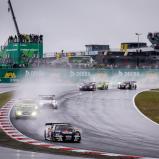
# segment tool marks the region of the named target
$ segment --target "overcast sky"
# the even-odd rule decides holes
[[[113,48],[119,48],[121,42],[132,42],[137,41],[137,36],[134,34],[137,32],[143,35],[139,38],[143,41],[148,42],[147,37],[147,32],[154,32],[159,31],[159,8],[159,0],[11,0],[13,5],[16,17],[19,27],[21,33],[29,33],[44,34],[44,51],[47,52],[61,51],[62,49],[66,51],[74,51],[85,50],[85,44],[109,44]],[[7,39],[9,35],[16,33],[12,18],[8,10],[7,0],[0,0],[0,45],[4,44]]]

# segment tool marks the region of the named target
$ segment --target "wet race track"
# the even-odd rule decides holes
[[[60,143],[56,142],[57,145],[61,145],[85,149],[104,151],[106,152],[132,155],[136,155],[148,157],[159,157],[159,126],[156,124],[145,118],[138,112],[134,106],[133,102],[133,98],[135,94],[142,90],[129,90],[107,89],[109,90],[89,92],[70,91],[59,97],[60,102],[58,110],[46,109],[41,110],[37,119],[33,120],[19,119],[15,121],[14,114],[14,110],[12,110],[11,115],[11,120],[14,126],[21,132],[27,136],[39,140],[44,141],[44,124],[47,122],[69,122],[82,130],[82,139],[81,143]]]

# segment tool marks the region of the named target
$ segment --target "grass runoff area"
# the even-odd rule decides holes
[[[135,99],[135,103],[138,108],[142,113],[153,121],[157,123],[159,123],[159,89],[152,89],[154,90],[146,91],[142,92],[137,95]]]
[[[0,94],[0,108],[8,102],[6,101],[9,101],[13,96],[13,92],[8,92]]]
[[[102,156],[100,157],[90,153],[86,154],[82,154],[75,152],[68,152],[63,150],[49,149],[44,147],[36,146],[17,141],[13,139],[12,139],[8,136],[0,129],[0,146],[16,149],[28,151],[34,152],[45,153],[60,155],[66,155],[80,157],[94,158],[109,159],[125,159],[125,157],[119,156],[120,157],[112,156],[113,157],[106,156]],[[0,108],[4,105],[14,96],[14,92],[6,92],[8,93],[4,93],[0,94]],[[131,159],[131,157],[128,158]]]

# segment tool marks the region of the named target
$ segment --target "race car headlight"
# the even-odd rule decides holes
[[[45,103],[41,101],[40,100],[39,104],[42,105]]]
[[[32,116],[36,116],[37,114],[37,112],[32,112]]]
[[[52,103],[53,105],[57,105],[57,101],[54,100]]]
[[[17,110],[16,115],[21,116],[22,115],[22,111],[18,111]]]
[[[38,108],[38,106],[35,106],[36,111]]]

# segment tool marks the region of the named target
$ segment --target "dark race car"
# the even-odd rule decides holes
[[[45,140],[55,141],[64,142],[68,141],[73,142],[78,142],[78,144],[81,140],[81,134],[80,130],[74,127],[69,123],[46,123],[45,126],[44,136]]]
[[[79,88],[80,91],[95,91],[96,89],[96,83],[94,82],[90,82],[86,83],[82,83]]]
[[[118,89],[131,89],[129,90],[133,89],[136,89],[137,88],[136,81],[124,81],[126,82],[122,82],[118,84]]]

